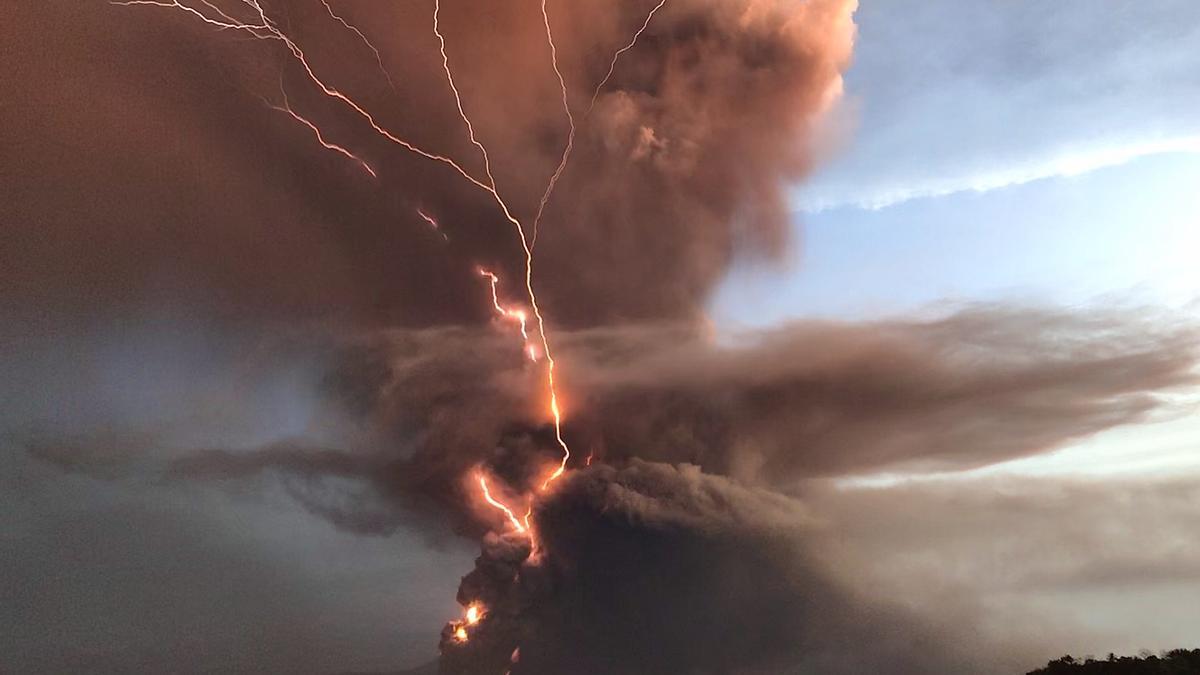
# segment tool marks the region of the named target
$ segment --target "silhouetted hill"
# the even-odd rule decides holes
[[[1078,659],[1068,655],[1048,663],[1046,667],[1028,673],[1028,675],[1200,675],[1200,649],[1192,650],[1179,649],[1156,655],[1146,655],[1135,657],[1109,655],[1106,659],[1098,660],[1092,658]]]

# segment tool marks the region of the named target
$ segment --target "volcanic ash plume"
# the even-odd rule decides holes
[[[932,638],[931,630],[897,609],[862,603],[830,581],[806,557],[800,542],[817,525],[798,502],[769,491],[741,487],[726,478],[702,474],[697,467],[634,461],[620,469],[600,465],[568,474],[555,494],[535,511],[539,544],[546,552],[543,559],[522,559],[528,550],[516,539],[489,535],[475,570],[463,579],[460,601],[486,609],[464,640],[449,629],[444,635],[442,673],[654,673],[911,672],[973,672],[968,659],[951,651],[925,652],[921,643]],[[895,637],[898,625],[906,626],[901,638]]]
[[[162,458],[103,449],[151,446],[98,436],[72,443],[48,436],[26,444],[33,455],[67,469],[112,475],[139,461],[172,480],[227,480],[272,473],[304,508],[350,532],[380,536],[407,526],[482,538],[484,550],[457,592],[463,615],[445,624],[440,645],[443,673],[524,674],[984,672],[907,612],[851,593],[818,564],[808,541],[821,524],[794,494],[804,480],[902,466],[955,470],[1027,455],[1152,414],[1167,391],[1195,382],[1195,331],[1150,329],[1127,316],[1079,316],[977,307],[933,322],[803,323],[716,345],[702,310],[735,257],[777,257],[789,244],[788,190],[813,168],[816,129],[839,95],[854,40],[854,0],[716,0],[376,3],[137,0],[99,9],[59,1],[14,9],[14,25],[54,25],[84,15],[79,31],[55,31],[55,55],[70,54],[85,94],[53,116],[78,136],[72,145],[46,130],[48,115],[24,120],[15,156],[34,168],[2,206],[22,245],[0,298],[16,317],[52,336],[74,328],[80,313],[100,323],[164,305],[212,324],[212,343],[239,355],[268,335],[283,369],[320,370],[318,432],[254,447],[264,436]],[[73,178],[38,152],[38,142],[70,148],[97,179],[48,215],[30,195]],[[153,22],[154,41],[130,39],[121,47],[120,85],[91,92],[99,36],[126,35],[130,16]],[[211,429],[172,428],[179,416],[163,414],[140,438],[227,438]],[[120,158],[161,158],[164,146],[203,164],[135,162],[116,170]],[[103,112],[138,134],[93,133]],[[12,86],[17,97],[42,90],[45,78],[25,76]],[[163,78],[179,84],[169,101],[158,98]],[[136,52],[179,40],[188,48]]]

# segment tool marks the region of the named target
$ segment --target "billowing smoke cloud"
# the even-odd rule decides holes
[[[74,304],[84,316],[102,307],[185,301],[225,318],[338,319],[374,325],[426,325],[490,319],[476,266],[487,264],[506,279],[502,292],[519,299],[523,262],[518,237],[489,196],[440,163],[414,155],[374,133],[360,116],[318,92],[278,43],[217,31],[177,9],[53,3],[18,10],[6,30],[18,47],[9,89],[28,105],[2,111],[5,133],[11,136],[4,177],[12,192],[0,215],[12,231],[6,303]],[[852,46],[851,2],[837,0],[748,2],[672,0],[658,12],[635,48],[625,52],[590,114],[584,114],[615,50],[626,43],[655,3],[588,1],[547,4],[579,129],[575,150],[538,233],[535,281],[553,325],[589,326],[636,319],[695,318],[735,252],[779,253],[788,233],[786,190],[811,164],[809,130],[835,99]],[[498,186],[520,219],[531,220],[568,132],[537,2],[481,8],[472,3],[446,2],[440,17],[449,57],[479,136],[491,150]],[[432,28],[430,3],[346,6],[344,16],[363,28],[383,53],[396,90],[380,74],[369,51],[315,2],[264,4],[308,50],[315,69],[375,113],[385,128],[425,148],[456,158],[476,176],[484,170],[453,105]],[[309,130],[263,102],[282,103],[282,85],[292,105],[377,169],[375,181],[341,155],[320,149]],[[431,231],[416,209],[435,217],[448,239]],[[54,61],[56,86],[47,90],[43,63]],[[38,36],[51,28],[57,39],[52,47]]]
[[[1075,314],[979,307],[930,322],[800,324],[756,336],[739,346],[720,345],[681,326],[589,330],[560,335],[565,372],[584,397],[566,396],[583,414],[567,424],[567,437],[578,452],[592,453],[600,462],[554,489],[532,514],[544,556],[531,563],[528,539],[489,533],[476,570],[464,579],[459,601],[484,604],[490,613],[464,646],[446,636],[447,672],[492,672],[519,648],[522,661],[512,672],[661,672],[668,661],[685,672],[705,672],[703,664],[720,664],[716,672],[789,672],[807,667],[829,672],[1001,672],[1026,652],[973,638],[970,655],[955,648],[972,621],[938,622],[852,591],[814,559],[813,543],[837,538],[807,513],[800,497],[806,479],[898,468],[957,470],[1037,453],[1120,424],[1173,414],[1169,394],[1195,383],[1196,343],[1192,327],[1132,313]],[[325,386],[331,406],[387,431],[384,443],[337,449],[277,445],[257,450],[197,452],[170,465],[170,476],[228,482],[265,474],[279,476],[305,508],[355,532],[382,535],[441,514],[458,513],[457,529],[476,535],[507,530],[505,520],[481,502],[469,474],[484,465],[518,491],[536,486],[537,468],[553,464],[557,447],[537,407],[538,386],[528,378],[516,344],[487,330],[395,331],[345,349]]]
[[[514,672],[662,673],[899,672],[980,672],[985,656],[956,649],[929,650],[935,631],[896,608],[861,601],[828,581],[816,565],[807,562],[799,542],[817,525],[798,502],[768,491],[744,488],[688,465],[672,466],[635,461],[623,468],[594,467],[569,477],[559,493],[538,512],[539,539],[549,553],[544,561],[522,564],[511,548],[524,545],[493,537],[486,541],[478,568],[462,582],[463,602],[483,601],[489,608],[469,644],[448,649],[442,665],[446,673],[504,672],[519,644]]]
[[[646,326],[559,333],[570,418],[565,433],[579,454],[617,463],[633,458],[691,465],[747,483],[785,489],[807,479],[896,469],[951,470],[971,468],[1043,452],[1115,426],[1174,414],[1170,395],[1196,383],[1196,330],[1189,325],[1134,313],[1070,314],[976,306],[932,322],[803,323],[753,335],[734,345],[721,345],[685,326]],[[517,487],[527,487],[534,475],[558,456],[541,404],[542,393],[513,341],[492,331],[438,329],[388,332],[342,349],[325,385],[329,405],[383,435],[346,450],[274,446],[255,453],[203,452],[175,463],[176,474],[227,479],[273,469],[295,477],[338,476],[369,480],[385,498],[431,498],[439,511],[471,500],[475,488],[460,479],[481,462],[505,470]]]
[[[520,302],[520,243],[489,197],[446,168],[385,142],[343,107],[316,92],[278,44],[234,39],[166,8],[91,6],[53,0],[11,11],[4,30],[16,46],[8,91],[28,107],[0,107],[0,130],[12,135],[0,177],[12,192],[0,205],[6,274],[0,301],[12,320],[0,333],[16,354],[39,353],[41,340],[72,341],[143,317],[204,326],[254,385],[256,361],[317,374],[310,426],[264,439],[202,434],[243,413],[233,405],[117,425],[114,403],[81,396],[45,425],[16,424],[6,437],[52,465],[105,478],[140,469],[165,483],[275,476],[304,508],[349,532],[386,535],[411,526],[486,537],[483,553],[459,590],[462,603],[484,601],[488,613],[465,645],[445,637],[445,672],[590,673],[723,672],[983,672],[988,650],[950,648],[949,630],[845,587],[817,564],[807,542],[818,523],[788,491],[807,479],[891,468],[956,469],[1037,453],[1108,428],[1163,413],[1165,396],[1194,381],[1195,331],[1129,314],[1084,315],[984,307],[928,322],[806,323],[717,342],[702,320],[703,305],[735,256],[777,256],[788,246],[787,188],[812,168],[814,128],[836,99],[853,44],[852,0],[668,0],[585,115],[612,56],[656,3],[550,2],[550,17],[579,126],[574,155],[538,232],[534,277],[560,361],[567,438],[578,453],[569,473],[532,511],[537,553],[480,500],[471,475],[484,466],[506,494],[530,491],[557,457],[539,365],[529,364],[512,332],[496,327],[480,264],[499,272],[505,299]],[[441,22],[464,101],[491,153],[500,191],[527,222],[559,157],[566,130],[537,3],[446,3]],[[314,3],[265,3],[329,78],[372,109],[387,128],[481,172],[446,85],[427,3],[363,3],[344,10],[378,45],[394,86],[381,76],[365,46]],[[279,101],[281,85],[292,103],[377,170],[374,179],[260,100]],[[434,232],[416,209],[439,221]]]

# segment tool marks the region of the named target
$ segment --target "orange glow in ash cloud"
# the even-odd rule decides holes
[[[528,344],[529,338],[527,327],[527,316],[524,310],[516,310],[510,309],[500,304],[497,287],[499,281],[499,277],[493,273],[484,269],[479,269],[480,275],[489,279],[493,306],[497,313],[504,319],[515,321],[519,326],[522,337]]]

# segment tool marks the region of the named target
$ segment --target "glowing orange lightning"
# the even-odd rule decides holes
[[[448,241],[449,237],[441,229],[440,225],[437,220],[420,208],[417,208],[417,213],[425,222],[429,224],[432,229],[442,236],[443,239]]]
[[[493,497],[491,493],[485,476],[481,472],[478,476],[478,481],[485,499],[490,505],[502,512],[516,531],[523,534],[527,532],[526,528],[510,508]]]
[[[508,220],[517,230],[525,255],[525,286],[538,327],[539,336],[547,363],[547,382],[556,439],[563,452],[560,464],[541,486],[544,490],[563,473],[572,454],[561,433],[562,413],[558,399],[555,378],[555,363],[532,282],[532,250],[523,225],[513,214],[497,189],[485,147],[475,138],[474,129],[465,111],[444,51],[444,40],[436,22],[441,3],[435,3],[434,30],[443,46],[444,65],[448,81],[455,95],[457,106],[473,142],[483,156],[488,182],[484,183],[450,158],[421,148],[397,136],[382,126],[373,115],[346,94],[327,83],[315,71],[302,48],[279,28],[268,16],[258,0],[242,0],[242,4],[256,12],[258,23],[248,23],[235,19],[205,0],[200,1],[220,18],[215,18],[177,0],[113,0],[118,5],[149,5],[180,10],[222,30],[240,30],[260,39],[279,40],[301,66],[308,78],[325,95],[342,103],[362,118],[379,135],[389,141],[425,158],[445,164],[473,185],[488,192]],[[291,111],[292,116],[316,131],[312,123]],[[563,85],[565,102],[565,85],[555,63],[555,69]],[[546,23],[549,36],[548,17]]]
[[[521,334],[525,342],[525,350],[531,361],[537,361],[537,347],[530,342],[527,329],[527,314],[522,310],[513,310],[501,305],[499,301],[497,287],[499,280],[498,276],[484,269],[479,269],[480,274],[489,279],[494,309],[502,318],[517,321]]]
[[[486,146],[476,137],[474,125],[466,112],[450,66],[444,37],[439,29],[440,0],[434,0],[433,30],[438,40],[444,70],[458,110],[471,142],[481,154],[486,183],[449,157],[423,149],[385,129],[372,114],[349,96],[322,79],[309,61],[303,49],[270,18],[258,0],[240,0],[240,8],[252,10],[256,18],[250,22],[238,19],[222,10],[210,0],[198,0],[201,10],[180,0],[112,0],[117,5],[147,5],[180,10],[221,31],[230,30],[243,32],[257,39],[279,41],[302,68],[310,81],[326,96],[340,102],[364,120],[377,135],[413,153],[448,166],[472,185],[488,192],[505,217],[515,228],[525,255],[525,288],[536,323],[542,351],[546,360],[546,381],[556,440],[562,451],[561,462],[541,484],[543,492],[565,472],[572,451],[562,437],[562,413],[556,387],[556,365],[533,284],[533,248],[539,224],[553,192],[567,165],[575,142],[576,126],[570,103],[565,79],[560,68],[546,0],[541,0],[541,10],[553,68],[560,87],[562,104],[570,128],[560,160],[548,181],[532,224],[532,238],[527,237],[526,229],[499,193]],[[503,514],[513,530],[528,537],[537,556],[537,546],[531,521],[535,497],[527,496],[527,510],[521,519],[505,504],[492,495],[486,476],[481,470],[476,477],[485,502]],[[287,114],[312,132],[321,146],[357,162],[372,176],[378,175],[372,167],[348,149],[330,141],[316,124],[293,109],[284,94],[284,107],[270,106]],[[531,343],[525,311],[509,309],[500,304],[497,289],[499,277],[485,270],[479,272],[490,280],[494,308],[502,317],[518,322],[530,359],[537,361],[537,351]],[[665,5],[666,0],[659,0],[629,44],[615,52],[607,73],[592,96],[589,115],[600,92],[613,74],[620,55],[634,46],[656,12]],[[384,66],[381,54],[363,32],[336,13],[327,0],[320,0],[329,16],[354,33],[373,52],[377,64],[394,90],[394,83]],[[465,621],[450,623],[452,638],[464,643],[470,637],[467,628],[476,624],[483,618],[484,608],[474,603],[466,609]],[[441,232],[436,219],[418,208],[417,213],[436,230]],[[517,663],[520,648],[514,650],[510,660]]]
[[[460,116],[466,126],[470,140],[480,150],[489,184],[483,187],[488,190],[510,223],[516,228],[525,256],[525,284],[531,307],[537,322],[543,353],[547,362],[547,382],[550,398],[550,411],[553,418],[556,440],[564,453],[559,466],[542,484],[543,491],[564,472],[571,455],[570,449],[561,434],[562,415],[558,400],[555,378],[555,363],[532,282],[532,249],[523,224],[512,213],[499,193],[490,168],[490,160],[485,145],[475,137],[474,127],[461,102],[461,96],[455,82],[445,49],[445,41],[439,26],[440,0],[435,0],[433,30],[439,41],[447,81],[453,93]]]

